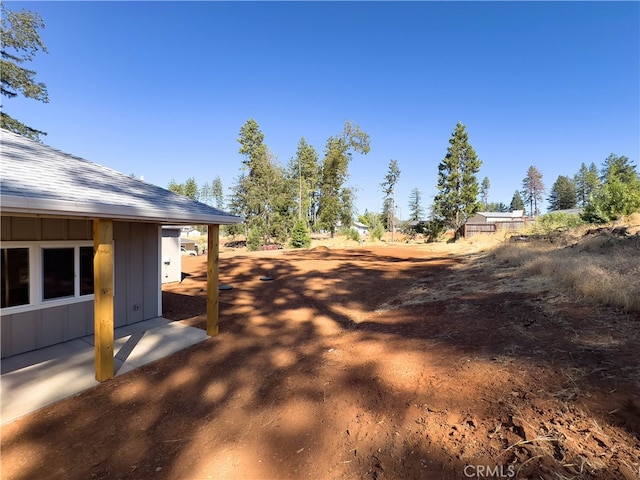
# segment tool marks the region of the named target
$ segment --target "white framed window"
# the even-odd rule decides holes
[[[60,298],[74,297],[76,292],[75,287],[76,272],[75,255],[76,247],[47,247],[42,249],[42,301]]]
[[[0,248],[2,284],[2,313],[7,314],[33,310],[47,306],[54,306],[93,300],[93,243],[85,241],[52,241],[50,242],[3,242]]]
[[[26,305],[30,304],[30,273],[29,248],[5,248],[3,247],[0,252],[0,269],[2,273],[1,282],[1,309],[5,308]]]

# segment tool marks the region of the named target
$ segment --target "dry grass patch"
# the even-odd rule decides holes
[[[582,228],[568,232],[552,243],[548,241],[537,241],[526,243],[505,244],[493,251],[493,257],[500,263],[520,267],[526,274],[550,278],[559,285],[573,291],[584,299],[598,303],[622,308],[627,311],[640,311],[640,234],[623,237],[610,235],[606,230],[596,234],[584,235],[588,229]]]

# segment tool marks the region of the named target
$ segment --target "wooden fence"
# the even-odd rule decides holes
[[[526,225],[526,221],[522,220],[518,220],[516,221],[510,221],[480,224],[465,224],[462,228],[462,233],[464,238],[469,238],[479,234],[489,234],[507,230],[512,231],[517,231],[523,229]]]

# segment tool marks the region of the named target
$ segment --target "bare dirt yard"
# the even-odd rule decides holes
[[[499,262],[492,254],[464,245],[382,245],[259,252],[221,251],[220,283],[234,287],[220,292],[220,335],[20,419],[2,428],[2,479],[454,479],[477,478],[556,479],[640,479],[640,314],[583,302],[543,279],[524,277],[516,267]],[[183,270],[189,274],[182,283],[165,286],[164,309],[165,317],[204,329],[206,276],[205,257],[184,257]]]

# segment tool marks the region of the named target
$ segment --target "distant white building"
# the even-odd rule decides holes
[[[181,230],[181,236],[184,237],[197,237],[202,235],[202,233],[198,230],[192,227],[193,226],[189,226],[187,227],[183,227]]]
[[[360,235],[368,235],[369,231],[369,227],[366,225],[362,223],[358,222],[354,222],[352,225],[352,228],[356,229]]]

